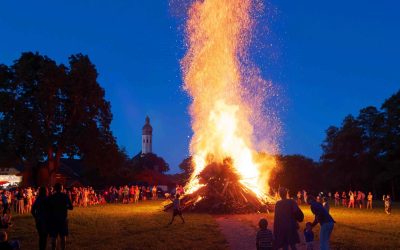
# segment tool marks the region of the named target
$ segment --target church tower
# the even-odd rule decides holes
[[[145,154],[152,153],[152,127],[150,124],[150,119],[147,115],[146,117],[145,124],[142,129],[142,155]]]

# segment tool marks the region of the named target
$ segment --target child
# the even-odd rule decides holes
[[[4,231],[0,231],[0,249],[5,249],[16,250],[20,249],[20,245],[19,241],[8,241],[8,236],[6,232]]]
[[[259,221],[259,226],[260,230],[257,233],[256,240],[256,244],[257,250],[272,250],[273,236],[272,231],[271,231],[267,228],[268,224],[268,221],[264,218]]]
[[[170,226],[173,223],[175,216],[179,215],[182,221],[182,224],[185,223],[184,218],[183,218],[180,204],[180,200],[179,199],[180,195],[176,193],[175,198],[173,201],[173,215],[171,220],[169,224]]]
[[[310,222],[307,222],[306,224],[306,228],[304,230],[304,235],[306,243],[307,250],[313,250],[313,248],[314,234],[312,230],[312,226]]]
[[[11,219],[11,213],[6,213],[1,217],[1,221],[0,228],[7,229],[11,226],[12,226]]]

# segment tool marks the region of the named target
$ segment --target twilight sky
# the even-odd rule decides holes
[[[25,51],[37,51],[61,63],[66,62],[69,55],[76,53],[88,54],[100,74],[99,81],[106,91],[106,98],[111,101],[113,115],[112,130],[119,144],[132,156],[141,150],[141,130],[146,115],[150,116],[153,129],[154,152],[164,157],[170,165],[171,171],[176,172],[180,161],[188,155],[188,146],[191,134],[190,119],[187,110],[189,99],[180,87],[182,83],[179,62],[185,51],[182,32],[182,13],[169,7],[167,0],[142,1],[134,0],[77,0],[59,1],[1,0],[0,5],[0,62],[9,65]],[[400,2],[395,0],[371,1],[356,0],[352,1],[311,1],[271,0],[266,3],[265,16],[259,20],[256,35],[257,54],[253,57],[261,69],[265,79],[271,80],[279,90],[282,103],[280,109],[284,133],[281,138],[281,153],[286,154],[303,154],[318,161],[321,151],[320,145],[324,138],[325,129],[330,125],[339,125],[346,114],[357,114],[358,110],[369,105],[379,106],[383,101],[400,88],[400,17],[398,13]]]

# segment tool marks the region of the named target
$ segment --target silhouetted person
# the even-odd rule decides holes
[[[304,218],[304,215],[294,200],[286,198],[287,191],[283,188],[279,188],[279,194],[282,200],[278,201],[275,206],[274,223],[275,249],[279,249],[282,248],[286,250],[290,247],[292,250],[296,250],[296,243],[300,242],[298,231],[299,227],[298,222],[302,222]]]
[[[53,250],[57,249],[56,248],[57,242],[57,237],[60,236],[61,248],[63,250],[65,249],[66,242],[66,238],[68,235],[68,227],[67,210],[72,210],[73,208],[72,202],[66,194],[62,192],[63,188],[61,184],[57,183],[54,187],[55,193],[48,198],[49,212],[49,234],[51,238],[51,245]]]
[[[323,250],[328,250],[329,248],[329,242],[330,236],[333,230],[334,224],[335,222],[327,210],[320,203],[316,202],[315,198],[311,196],[310,196],[307,201],[310,206],[311,210],[311,212],[315,215],[315,219],[313,223],[311,225],[313,228],[316,224],[320,223],[320,249]]]
[[[16,250],[20,249],[20,245],[19,241],[8,241],[8,236],[6,231],[0,231],[0,249],[3,250]]]
[[[36,227],[39,237],[39,249],[41,250],[45,250],[47,245],[48,231],[48,222],[49,224],[48,215],[49,211],[48,210],[48,199],[47,194],[48,196],[47,188],[43,187],[40,187],[38,196],[34,203],[32,207],[31,213],[35,219]]]
[[[274,239],[272,231],[271,232],[268,228],[268,221],[264,218],[262,218],[259,222],[259,231],[257,232],[256,239],[256,246],[257,250],[272,250],[273,248],[273,239]]]
[[[3,214],[7,214],[5,213],[10,212],[9,209],[8,197],[5,190],[4,190],[1,197],[3,206]]]

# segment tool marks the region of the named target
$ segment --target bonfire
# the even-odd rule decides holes
[[[240,174],[237,173],[233,165],[232,159],[227,158],[221,163],[213,162],[206,166],[202,172],[198,176],[199,184],[202,185],[198,190],[192,193],[184,195],[182,199],[182,204],[183,210],[198,212],[215,213],[219,214],[224,213],[243,213],[264,212],[272,209],[272,203],[260,200],[255,193],[240,182],[241,179]],[[165,207],[166,210],[170,209],[172,205],[168,203]]]
[[[185,209],[202,212],[223,213],[238,213],[263,211],[267,209],[267,204],[274,202],[267,194],[269,190],[268,181],[271,170],[275,167],[275,160],[270,155],[261,159],[257,159],[257,151],[269,152],[268,149],[275,148],[274,141],[267,138],[274,138],[278,130],[276,117],[271,113],[265,114],[265,99],[268,95],[271,85],[260,77],[259,71],[250,61],[248,57],[248,48],[251,41],[251,30],[254,25],[254,12],[259,6],[260,1],[252,0],[194,0],[188,12],[188,17],[186,23],[186,35],[188,47],[186,54],[182,61],[184,88],[192,98],[190,113],[192,120],[193,135],[190,145],[190,151],[193,158],[194,170],[190,179],[185,188],[185,194],[182,199],[182,203]],[[264,147],[260,148],[255,135],[263,135],[262,139]],[[171,206],[167,204],[166,209]]]

